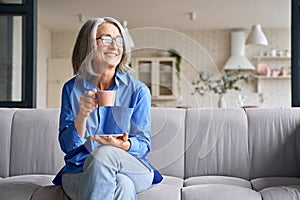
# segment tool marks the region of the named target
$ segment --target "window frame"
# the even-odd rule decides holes
[[[0,101],[0,107],[6,107],[29,108],[36,108],[36,74],[37,43],[37,4],[36,0],[23,0],[23,4],[8,4],[0,3],[0,15],[13,16],[23,16],[22,25],[22,79],[22,97],[21,101]]]

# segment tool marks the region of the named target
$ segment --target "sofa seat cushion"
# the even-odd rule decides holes
[[[202,200],[262,200],[260,193],[257,192],[251,189],[246,188],[233,185],[219,184],[205,184],[201,185],[193,185],[185,187],[182,190],[182,199],[185,200],[195,200],[193,199]]]
[[[220,184],[233,185],[237,186],[252,189],[251,184],[248,180],[240,179],[242,178],[223,176],[199,176],[195,177],[191,177],[185,180],[184,182],[184,186],[198,185],[209,184]]]
[[[162,182],[158,184],[154,185],[149,189],[140,193],[138,193],[138,199],[141,200],[155,200],[165,199],[180,200],[181,198],[181,189],[183,185],[183,179],[175,177],[169,176],[163,176],[164,178]]]
[[[252,188],[257,191],[260,191],[266,188],[278,186],[283,186],[296,185],[300,185],[300,178],[294,177],[265,177],[263,178],[259,178],[251,180]]]
[[[288,186],[279,186],[267,188],[260,191],[261,194],[263,199],[266,200],[296,200],[300,199],[300,185],[292,185]]]
[[[183,187],[184,183],[184,180],[181,178],[171,176],[163,175],[163,179],[161,183],[161,184],[168,185],[180,188]]]
[[[0,184],[0,188],[1,200],[30,200],[32,195],[36,189],[37,190],[40,186],[33,183],[19,182],[9,182],[1,181]]]
[[[0,179],[0,188],[1,200],[12,200],[16,199],[16,200],[20,199],[24,200],[27,199],[31,199],[32,195],[36,190],[42,186],[51,185],[52,185],[52,181],[54,177],[53,175],[19,175],[21,176],[16,176]]]
[[[0,179],[0,183],[13,184],[28,184],[26,183],[34,184],[40,186],[42,186],[53,185],[52,180],[54,179],[54,175],[42,175],[38,174],[40,175],[24,175],[14,176],[2,179]]]
[[[140,193],[138,195],[138,199],[141,200],[166,199],[176,199],[180,200],[181,198],[180,189],[182,188],[183,184],[183,179],[175,177],[169,176],[164,176],[163,180],[160,184],[154,185],[148,190]],[[48,185],[50,186],[46,186],[37,188],[32,197],[31,200],[41,200],[39,199],[48,200],[65,200],[69,199],[65,193],[64,194],[63,190],[61,186]]]
[[[40,187],[36,190],[32,196],[31,200],[42,200],[68,200],[69,199],[67,195],[64,192],[61,186],[50,185],[52,186],[48,186]]]

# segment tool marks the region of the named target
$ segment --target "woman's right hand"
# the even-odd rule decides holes
[[[80,103],[79,101],[80,107],[80,109],[78,115],[80,115],[84,118],[87,118],[91,112],[93,112],[94,109],[98,107],[98,103],[96,101],[96,95],[97,91],[98,90],[94,89],[91,91],[86,91],[80,98]]]
[[[91,90],[93,91],[88,91],[83,94],[80,98],[80,103],[79,101],[80,107],[80,109],[78,114],[74,122],[74,126],[79,135],[83,138],[85,133],[86,127],[86,121],[91,112],[93,112],[94,109],[98,107],[98,103],[96,101],[96,96],[97,90],[95,89]]]

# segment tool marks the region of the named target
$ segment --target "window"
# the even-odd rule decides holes
[[[0,107],[23,107],[32,108],[36,106],[36,25],[37,27],[36,18],[36,0],[7,0],[5,1],[0,1],[0,70]]]

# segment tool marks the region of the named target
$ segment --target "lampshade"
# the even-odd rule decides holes
[[[266,45],[264,46],[268,45],[268,41],[267,41],[266,37],[261,28],[261,25],[259,24],[257,24],[252,26],[251,31],[246,41],[246,44],[251,44]]]

